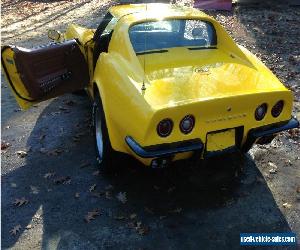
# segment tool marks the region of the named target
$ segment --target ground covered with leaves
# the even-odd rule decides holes
[[[180,162],[171,168],[158,171],[149,170],[130,159],[120,162],[119,171],[114,175],[104,175],[97,169],[90,125],[91,119],[91,104],[85,96],[68,95],[44,102],[25,112],[18,108],[2,76],[1,82],[2,98],[2,176],[1,180],[2,194],[2,248],[23,249],[195,249],[203,248],[218,249],[239,249],[239,233],[244,232],[281,232],[294,231],[300,239],[300,145],[299,130],[282,133],[269,146],[255,146],[248,155],[240,156],[233,155],[204,162]],[[292,7],[274,6],[236,6],[232,12],[208,12],[222,23],[235,40],[262,59],[295,95],[294,113],[300,120],[300,51],[299,36],[300,10]],[[96,28],[108,6],[114,3],[109,1],[37,1],[3,0],[2,5],[2,44],[15,44],[30,47],[49,42],[46,36],[48,28],[65,29],[69,21]]]

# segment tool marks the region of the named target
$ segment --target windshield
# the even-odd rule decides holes
[[[130,27],[129,32],[129,36],[134,49],[136,53],[153,50],[158,50],[176,47],[211,47],[216,46],[217,39],[215,30],[213,26],[210,22],[199,20],[185,20],[178,19],[176,20],[167,20],[146,22],[137,24]]]

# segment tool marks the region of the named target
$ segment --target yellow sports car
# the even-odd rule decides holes
[[[232,151],[247,152],[255,142],[264,143],[270,142],[276,133],[299,126],[299,122],[291,117],[293,100],[293,95],[262,62],[242,46],[237,45],[217,21],[197,9],[163,4],[131,4],[111,7],[96,30],[86,28],[71,24],[64,33],[52,30],[47,34],[55,41],[47,45],[31,49],[12,46],[2,47],[2,65],[10,86],[20,106],[25,109],[38,102],[81,89],[85,89],[93,102],[93,116],[97,156],[101,167],[105,169],[112,167],[117,152],[125,153],[133,156],[148,166],[163,167],[172,161],[193,157],[204,158]]]

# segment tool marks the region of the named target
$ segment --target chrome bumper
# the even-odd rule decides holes
[[[200,139],[195,139],[177,142],[172,143],[168,143],[150,146],[143,147],[136,142],[131,136],[126,136],[125,141],[131,150],[138,156],[142,158],[158,158],[172,156],[178,153],[190,152],[194,152],[200,156],[204,149],[205,151],[205,146]],[[250,149],[257,139],[270,136],[283,131],[299,127],[299,122],[296,118],[292,118],[288,121],[282,122],[269,125],[252,129],[248,133],[246,142],[243,146],[237,145],[235,147],[236,150],[241,150],[246,152]],[[222,151],[226,153],[226,150]]]
[[[178,153],[189,152],[199,151],[201,153],[204,147],[204,146],[200,139],[196,139],[178,142],[161,144],[152,146],[143,147],[138,144],[131,136],[126,136],[125,140],[127,144],[135,154],[143,158],[151,158],[164,157],[171,156]]]

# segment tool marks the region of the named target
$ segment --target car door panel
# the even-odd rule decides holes
[[[76,40],[70,40],[62,43],[52,43],[45,46],[41,46],[37,48],[29,49],[13,46],[7,46],[2,48],[2,65],[10,86],[19,104],[22,108],[26,108],[30,106],[34,103],[40,102],[67,93],[82,89],[89,83],[89,73],[87,63]]]

